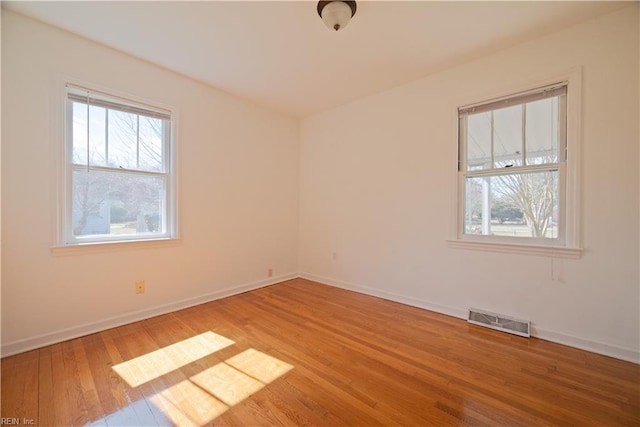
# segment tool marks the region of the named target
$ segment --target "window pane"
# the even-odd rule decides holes
[[[114,110],[109,110],[109,127],[108,131],[109,141],[109,165],[112,167],[130,169],[136,169],[138,164],[137,147],[138,123],[138,116],[130,113]]]
[[[86,165],[88,160],[87,155],[87,135],[89,138],[89,160],[91,165],[105,166],[107,153],[106,148],[106,124],[105,117],[106,111],[103,107],[89,106],[89,120],[90,126],[88,136],[87,133],[87,104],[75,102],[73,104],[73,163]]]
[[[142,170],[153,171],[163,171],[163,152],[164,130],[164,121],[160,119],[143,116],[139,116],[139,164],[138,168]]]
[[[467,132],[467,144],[466,148],[467,158],[467,170],[487,169],[492,167],[491,160],[491,111],[477,114],[471,114],[466,116]]]
[[[494,139],[493,143],[494,167],[499,168],[507,166],[515,166],[522,165],[523,152],[522,129],[523,131],[522,114],[522,105],[518,105],[500,109],[493,111],[493,133]]]
[[[160,176],[150,176],[113,172],[96,171],[79,168],[73,171],[72,229],[74,237],[102,235],[128,235],[159,234],[166,232],[166,220],[163,216],[165,211],[166,183],[165,178]]]
[[[90,125],[89,134],[90,146],[89,144],[90,154],[90,161],[92,165],[107,166],[106,136],[106,109],[101,107],[90,106],[89,115],[89,121]]]
[[[72,104],[72,127],[71,131],[73,148],[72,153],[72,162],[75,164],[86,164],[88,159],[87,158],[87,105],[82,103],[74,102]]]
[[[528,103],[526,105],[526,157],[528,165],[532,165],[558,162],[559,116],[558,102],[559,96]]]
[[[476,177],[466,177],[464,185],[464,234],[470,234],[521,237],[558,238],[559,192],[558,171],[542,171],[540,172],[516,173],[512,174]]]

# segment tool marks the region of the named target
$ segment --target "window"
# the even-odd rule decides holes
[[[567,195],[574,191],[573,172],[568,170],[568,159],[573,154],[568,148],[568,81],[487,102],[458,109],[459,139],[458,162],[458,240],[492,243],[562,247],[575,245],[575,237],[569,223],[573,221]]]
[[[173,169],[172,158],[172,115],[169,110],[145,105],[72,85],[66,85],[65,132],[65,197],[63,234],[65,244],[152,239],[174,237]]]

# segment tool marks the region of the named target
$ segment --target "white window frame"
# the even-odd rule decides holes
[[[58,122],[56,127],[61,128],[61,138],[57,158],[60,159],[58,164],[57,219],[58,224],[54,246],[52,248],[53,254],[62,254],[82,248],[83,252],[88,247],[104,247],[104,243],[116,248],[121,244],[137,243],[142,244],[170,242],[179,240],[178,229],[177,182],[176,159],[177,155],[176,138],[177,109],[108,88],[70,78],[64,78],[57,81],[56,109]],[[72,220],[72,173],[74,168],[73,159],[73,142],[70,133],[73,119],[68,96],[70,92],[77,93],[84,91],[99,99],[104,99],[119,105],[152,112],[156,112],[169,116],[169,128],[163,153],[164,171],[158,174],[166,176],[166,191],[164,211],[165,232],[134,235],[101,235],[78,238],[73,235]],[[115,168],[92,167],[90,168],[109,170],[116,172]]]
[[[566,104],[566,149],[561,155],[564,161],[560,161],[557,168],[560,176],[560,196],[561,224],[560,228],[562,235],[555,239],[513,238],[498,236],[464,234],[464,181],[466,174],[460,164],[465,148],[459,146],[460,136],[457,132],[456,144],[457,148],[455,162],[456,168],[455,187],[454,220],[452,224],[451,239],[447,241],[449,247],[504,253],[517,253],[564,258],[580,258],[582,251],[580,245],[579,194],[580,135],[581,95],[581,72],[579,68],[569,72],[546,79],[511,88],[507,88],[488,96],[478,97],[472,102],[459,103],[455,108],[455,126],[459,133],[459,110],[487,104],[512,98],[561,83],[565,83],[567,87]],[[524,171],[537,169],[538,167],[520,169]],[[494,169],[490,174],[496,174]]]

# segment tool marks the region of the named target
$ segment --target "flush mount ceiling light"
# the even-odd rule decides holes
[[[347,26],[350,20],[355,14],[357,6],[356,5],[356,1],[319,1],[317,7],[318,14],[319,14],[325,24],[329,29],[337,31]]]

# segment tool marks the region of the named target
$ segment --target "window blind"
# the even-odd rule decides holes
[[[170,112],[153,107],[145,105],[121,98],[116,98],[112,96],[108,96],[95,91],[75,86],[67,85],[67,97],[71,101],[110,109],[164,120],[171,120]]]
[[[465,115],[474,114],[508,107],[549,98],[562,95],[566,95],[567,91],[567,82],[561,82],[549,86],[503,98],[496,99],[459,108],[459,116],[461,117]]]

